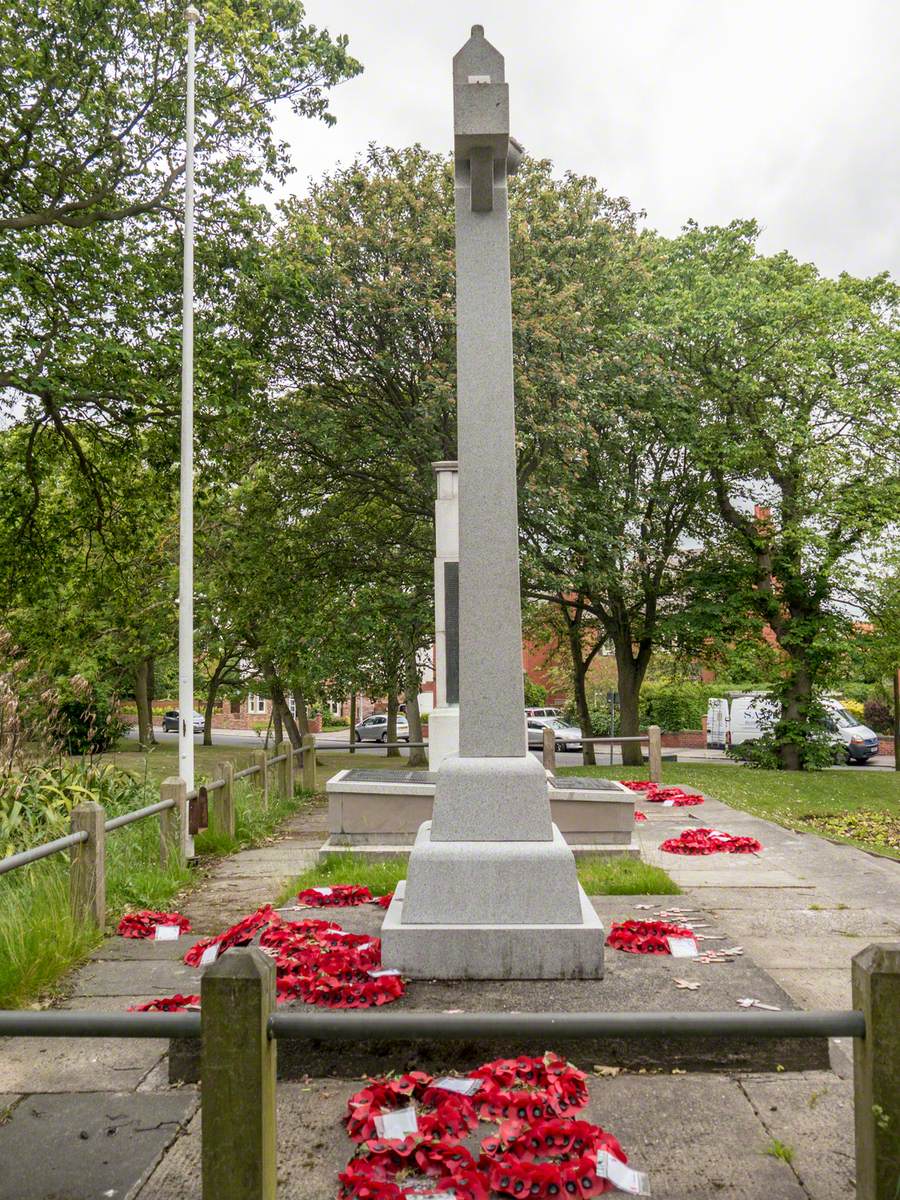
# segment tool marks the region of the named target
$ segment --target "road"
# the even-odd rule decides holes
[[[664,750],[664,757],[669,754],[677,755],[677,762],[688,763],[719,764],[729,766],[737,765],[734,761],[726,757],[724,751],[688,748],[680,748],[673,750]],[[249,749],[263,744],[263,739],[254,731],[213,729],[213,740],[215,745],[235,747]],[[346,745],[349,737],[348,729],[317,734],[316,746],[327,750],[328,746]],[[865,764],[865,770],[894,770],[894,757],[878,755]],[[615,749],[611,760],[608,747],[597,746],[596,750],[597,762],[601,765],[621,763],[621,753]],[[582,766],[582,754],[578,752],[561,752],[556,756],[557,766]],[[158,728],[155,735],[160,744],[176,746],[177,742],[177,733],[162,733]],[[386,755],[387,751],[373,743],[363,743],[360,748],[364,747],[367,754]],[[840,765],[829,769],[859,771],[859,766]],[[136,730],[133,726],[126,737],[136,740]],[[202,735],[196,735],[196,743],[200,743]],[[405,758],[406,752],[401,749],[401,756]]]

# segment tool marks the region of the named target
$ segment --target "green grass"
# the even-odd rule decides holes
[[[777,1138],[773,1137],[770,1142],[765,1151],[766,1154],[781,1160],[788,1164],[792,1164],[794,1157],[794,1151],[793,1147],[782,1142]]]
[[[0,1008],[18,1008],[52,992],[66,973],[83,961],[102,939],[100,931],[75,925],[69,913],[67,864],[61,854],[0,877]],[[310,803],[310,796],[298,793],[290,802],[271,795],[268,809],[261,809],[258,791],[241,782],[235,788],[236,830],[235,839],[216,839],[205,830],[194,841],[201,862],[198,867],[165,871],[159,864],[159,821],[151,817],[110,833],[107,843],[107,932],[111,932],[124,912],[138,908],[171,909],[184,893],[203,879],[210,858],[264,842],[285,818]]]
[[[836,840],[900,858],[900,773],[862,769],[796,773],[758,770],[742,766],[685,763],[663,763],[663,783],[691,786],[724,803],[798,831],[819,833]],[[627,779],[647,778],[647,767],[598,766],[561,768],[557,774],[599,775],[606,778]]]
[[[368,886],[373,895],[382,895],[395,890],[398,881],[407,878],[407,858],[399,856],[374,862],[349,852],[328,857],[322,864],[309,868],[286,884],[279,895],[278,904],[284,904],[302,890],[314,886],[327,886],[341,883]],[[609,858],[596,856],[578,860],[578,876],[588,895],[680,894],[680,890],[663,869],[624,857]]]

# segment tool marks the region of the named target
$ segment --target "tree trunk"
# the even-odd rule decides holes
[[[296,685],[293,690],[293,697],[295,702],[296,718],[296,722],[302,734],[309,734],[309,721],[307,707],[304,694]]]
[[[561,605],[561,613],[565,621],[572,668],[573,689],[579,724],[583,739],[595,736],[586,693],[586,683],[587,671],[601,643],[598,643],[587,657],[584,652],[583,608],[579,605],[575,607],[575,615],[570,615],[568,602]],[[585,765],[596,765],[596,747],[592,744],[583,744],[583,761]]]
[[[893,722],[894,754],[895,760],[895,771],[900,771],[900,668],[897,668],[894,673],[893,684],[893,699],[894,703]]]
[[[389,744],[397,742],[397,735],[398,694],[396,689],[393,689],[388,692],[387,701],[388,699],[387,718],[386,739]],[[388,757],[400,757],[400,751],[396,748],[388,748],[387,753]]]
[[[421,717],[419,708],[418,691],[420,682],[414,659],[407,661],[405,672],[405,684],[406,712],[410,742],[414,743],[423,741]],[[421,767],[429,765],[425,749],[418,748],[409,750],[409,766],[414,767]]]
[[[293,748],[299,748],[301,744],[301,731],[298,727],[286,703],[283,685],[271,661],[266,659],[260,662],[261,669],[269,689],[273,707],[273,712],[277,709],[281,715],[281,719]],[[298,712],[303,711],[298,705]]]
[[[646,641],[640,643],[637,655],[634,654],[630,628],[626,627],[621,633],[612,633],[617,665],[617,686],[619,694],[620,735],[624,737],[635,737],[639,735],[639,708],[640,690],[646,674],[652,651],[652,644]],[[643,752],[641,742],[622,743],[622,766],[641,766],[643,762]]]
[[[220,664],[218,664],[209,682],[205,704],[205,714],[203,740],[202,745],[207,746],[212,746],[212,726],[215,704],[220,684]]]
[[[152,659],[145,657],[138,662],[136,669],[134,694],[137,708],[138,724],[138,735],[140,747],[143,751],[155,743],[155,739],[152,721],[152,707],[149,683],[152,672]]]
[[[803,769],[803,757],[801,745],[795,740],[801,727],[807,727],[809,720],[809,709],[812,696],[812,684],[809,674],[803,665],[789,659],[791,671],[788,684],[782,695],[781,715],[774,728],[776,742],[775,749],[780,769],[788,771],[799,771]]]
[[[357,723],[356,716],[357,693],[354,689],[350,694],[349,703],[349,732],[350,754],[355,753],[355,727]]]
[[[280,745],[283,740],[283,725],[280,707],[273,703],[273,720],[274,738],[276,747]]]

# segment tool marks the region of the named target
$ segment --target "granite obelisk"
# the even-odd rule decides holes
[[[541,763],[527,752],[523,690],[507,180],[518,164],[522,150],[510,136],[508,91],[503,58],[477,25],[453,62],[457,315],[459,509],[459,755],[446,758],[437,772],[433,821],[421,826],[410,858],[407,880],[398,889],[382,928],[384,962],[419,978],[531,978],[596,977],[602,974],[602,926],[578,883],[573,854],[551,821],[547,779]]]

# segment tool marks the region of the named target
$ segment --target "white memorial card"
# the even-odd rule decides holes
[[[467,1096],[475,1095],[482,1087],[482,1079],[464,1079],[452,1077],[441,1077],[433,1082],[432,1087]]]
[[[372,978],[378,978],[386,976],[398,976],[402,973],[396,969],[376,969],[374,970],[370,970],[366,973]]]
[[[216,943],[207,947],[203,952],[200,959],[199,965],[204,966],[209,965],[215,962],[218,956],[220,944]]]
[[[323,896],[329,896],[333,894],[333,890],[331,887],[323,886],[317,886],[310,889],[312,891]]]
[[[171,941],[178,940],[180,936],[181,930],[178,925],[159,924],[155,928],[154,940],[161,941]]]
[[[670,952],[673,957],[691,958],[696,957],[698,952],[696,940],[692,937],[679,937],[670,935],[666,938]]]
[[[416,1111],[414,1107],[409,1107],[380,1114],[374,1116],[374,1122],[377,1134],[382,1138],[389,1139],[401,1139],[407,1136],[418,1132],[418,1124]]]
[[[675,806],[675,801],[672,799],[662,800],[662,807],[671,807]]]
[[[650,1195],[649,1180],[647,1174],[635,1170],[607,1151],[597,1151],[597,1174],[609,1180],[617,1190],[630,1194],[646,1196]]]

